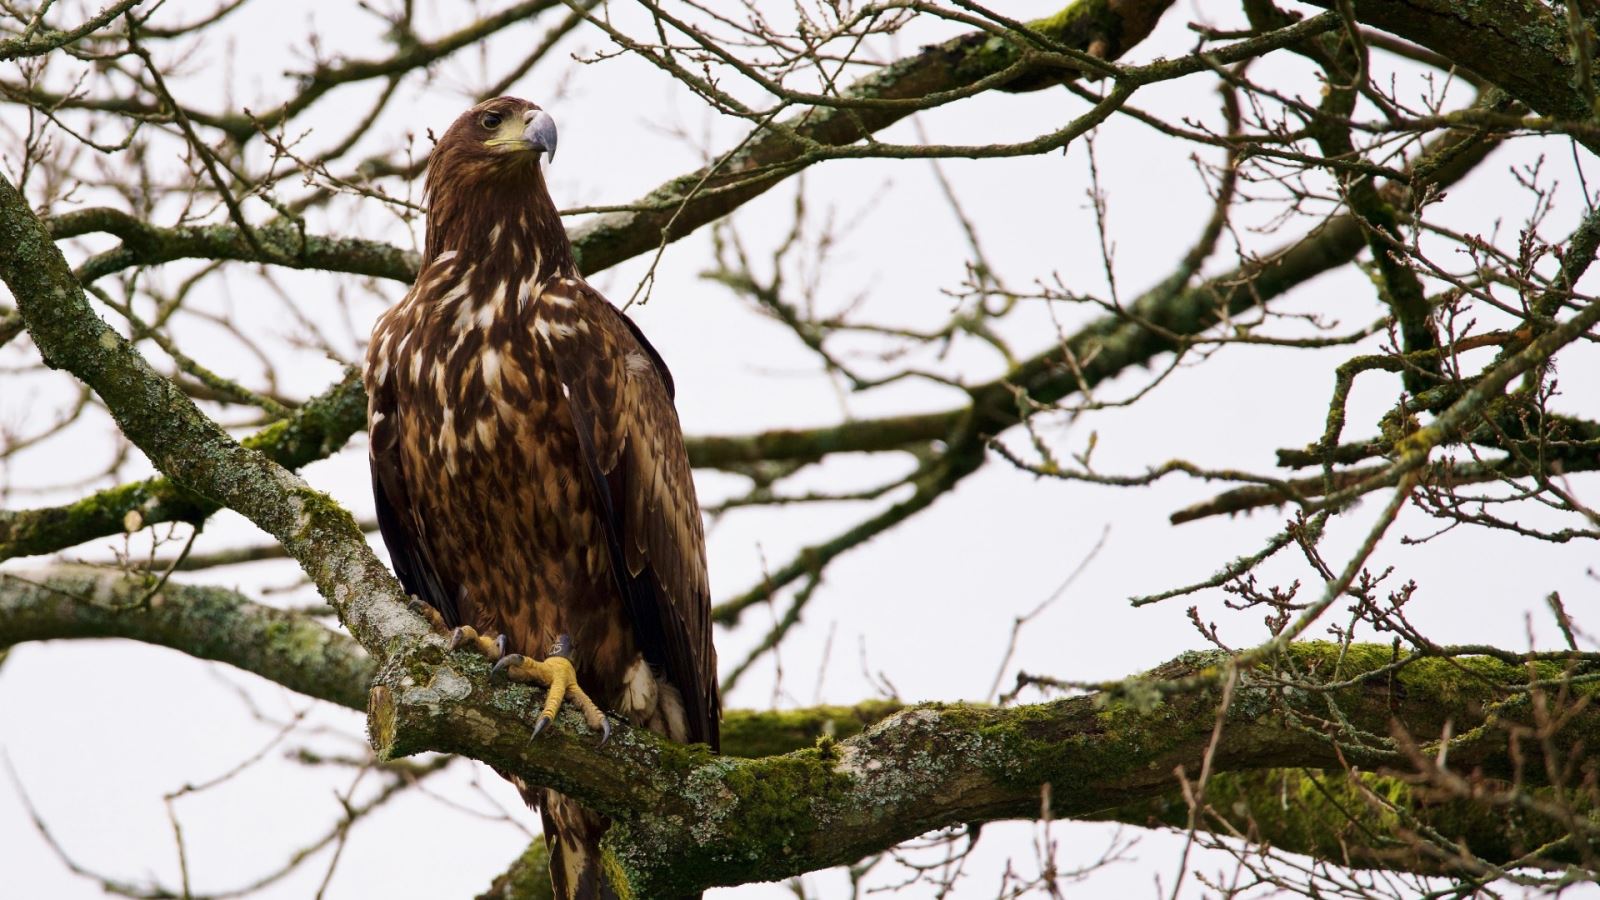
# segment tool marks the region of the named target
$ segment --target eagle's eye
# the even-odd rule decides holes
[[[501,114],[495,112],[485,113],[479,122],[483,128],[491,131],[497,128],[502,124],[503,118]]]

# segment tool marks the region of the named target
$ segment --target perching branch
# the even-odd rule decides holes
[[[790,874],[841,861],[938,825],[1037,816],[1039,783],[1050,781],[1054,816],[1182,826],[1188,816],[1173,768],[1194,765],[1210,736],[1212,694],[1142,695],[1136,677],[1118,692],[1009,709],[879,702],[772,712],[730,711],[723,724],[727,753],[745,759],[715,758],[629,729],[598,749],[571,714],[546,742],[524,739],[539,690],[488,686],[483,661],[467,653],[440,654],[435,643],[422,654],[439,660],[385,671],[373,711],[379,741],[416,740],[414,726],[458,744],[487,739],[496,749],[489,761],[553,779],[629,821],[631,840],[612,845],[643,885],[673,890]],[[1454,771],[1543,782],[1536,757],[1517,758],[1510,743],[1536,744],[1529,680],[1544,679],[1551,694],[1573,684],[1568,718],[1542,741],[1573,750],[1594,721],[1591,662],[1572,669],[1554,660],[1522,667],[1483,657],[1415,660],[1394,672],[1387,647],[1302,644],[1250,676],[1235,698],[1218,757],[1221,768],[1207,789],[1214,833],[1253,829],[1258,838],[1286,850],[1411,872],[1460,872],[1463,865],[1420,852],[1414,834],[1425,826],[1462,837],[1473,858],[1509,862],[1567,832],[1532,808],[1508,817],[1467,799],[1451,800],[1413,777],[1403,743],[1380,738],[1399,720],[1421,740],[1454,723],[1447,754]],[[343,707],[362,709],[373,663],[354,641],[324,626],[219,589],[170,585],[141,605],[147,586],[118,572],[81,566],[0,577],[0,646],[31,640],[123,637],[225,662]],[[694,815],[705,824],[681,861],[640,853],[651,831],[670,829],[673,815]],[[1227,660],[1220,654],[1189,654],[1150,673],[1155,680],[1174,680]],[[1574,858],[1581,850],[1567,839],[1548,849],[1545,864]],[[1336,753],[1365,770],[1391,766],[1400,775],[1346,774]],[[1312,678],[1336,689],[1308,690]]]
[[[482,660],[426,652],[380,669],[368,714],[374,744],[387,759],[426,749],[465,753],[559,790],[615,818],[606,844],[638,896],[670,896],[711,886],[773,879],[844,863],[938,827],[1038,815],[1040,786],[1049,783],[1056,817],[1086,816],[1170,793],[1176,766],[1196,773],[1212,735],[1218,697],[1212,688],[1159,697],[1141,695],[1135,679],[1121,696],[1082,696],[1040,705],[1001,709],[935,705],[908,708],[854,738],[776,757],[748,760],[715,757],[628,728],[600,750],[572,712],[551,741],[527,742],[537,692],[488,688]],[[1286,767],[1337,768],[1343,759],[1364,767],[1409,765],[1402,748],[1379,737],[1398,719],[1415,735],[1439,735],[1450,720],[1457,734],[1448,751],[1452,769],[1541,781],[1541,764],[1517,762],[1530,748],[1517,742],[1515,729],[1532,727],[1527,680],[1562,678],[1558,663],[1526,670],[1487,659],[1425,660],[1366,682],[1360,675],[1381,668],[1392,656],[1389,647],[1295,644],[1273,664],[1280,671],[1328,673],[1348,686],[1323,693],[1284,689],[1266,667],[1241,674],[1214,757],[1219,773]],[[1578,704],[1552,738],[1559,749],[1574,752],[1600,715],[1591,704]],[[1151,674],[1158,679],[1181,680],[1228,662],[1227,653],[1188,654]]]

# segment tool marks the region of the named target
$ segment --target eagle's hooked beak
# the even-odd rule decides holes
[[[549,161],[553,161],[557,146],[557,130],[555,122],[548,112],[539,109],[528,111],[526,115],[526,126],[522,134],[522,139],[529,148],[547,153]]]

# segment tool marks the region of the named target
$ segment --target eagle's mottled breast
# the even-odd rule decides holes
[[[446,582],[456,585],[460,622],[482,630],[508,634],[513,649],[542,656],[558,634],[572,635],[580,679],[592,679],[606,704],[617,709],[637,655],[626,611],[613,583],[602,522],[581,463],[583,456],[568,403],[569,386],[558,376],[555,354],[617,351],[582,345],[592,315],[612,312],[585,307],[601,300],[570,270],[540,277],[447,250],[428,263],[410,294],[381,318],[368,351],[367,379],[374,398],[386,391],[391,422],[375,414],[373,441],[396,441],[418,528]]]

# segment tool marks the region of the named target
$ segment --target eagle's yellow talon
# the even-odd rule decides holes
[[[577,688],[577,683],[575,670],[570,661],[554,655],[543,662],[547,669],[543,682],[548,688],[547,699],[542,712],[543,717],[552,720],[558,711],[569,689],[573,690],[575,699],[581,695],[581,690]]]
[[[575,667],[565,655],[568,644],[558,641],[556,653],[541,662],[519,654],[509,654],[501,657],[491,670],[491,679],[539,683],[548,689],[547,699],[532,730],[532,736],[537,737],[556,716],[563,702],[569,700],[582,714],[587,725],[593,730],[602,733],[602,745],[609,738],[611,729],[603,711],[592,700],[578,683]]]

